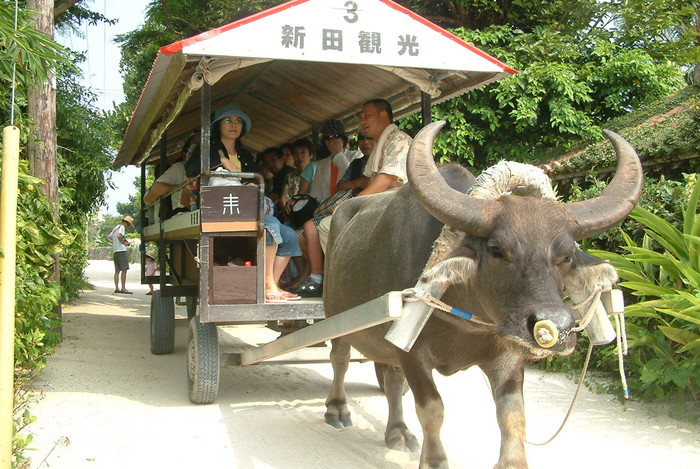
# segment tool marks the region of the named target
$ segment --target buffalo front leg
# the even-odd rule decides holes
[[[401,450],[405,448],[412,452],[416,452],[420,449],[417,439],[408,429],[404,421],[403,408],[403,394],[405,379],[403,372],[400,368],[383,364],[383,378],[385,394],[387,398],[389,413],[388,411],[387,427],[385,433],[385,443],[390,449]]]
[[[332,346],[330,357],[334,373],[333,380],[330,392],[326,402],[327,409],[324,418],[326,423],[340,429],[344,427],[352,426],[351,415],[347,407],[347,398],[344,387],[344,379],[349,365],[350,357],[350,344],[341,338],[332,340]]]
[[[526,428],[524,413],[523,386],[524,374],[524,364],[520,359],[512,363],[502,364],[498,369],[485,371],[490,381],[496,407],[497,419],[501,435],[501,443],[499,459],[494,469],[528,469],[524,445]]]
[[[444,405],[435,385],[432,375],[432,370],[416,359],[409,364],[402,361],[405,374],[414,396],[416,410],[423,432],[423,443],[420,461],[420,469],[445,469],[449,467],[446,454],[440,438],[440,433],[444,418]]]

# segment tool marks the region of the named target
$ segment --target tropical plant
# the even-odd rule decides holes
[[[630,216],[643,226],[644,236],[639,243],[623,232],[625,255],[591,249],[592,254],[610,261],[617,270],[622,280],[619,285],[640,301],[627,305],[625,313],[629,319],[627,326],[630,346],[629,373],[630,388],[640,396],[647,398],[665,398],[676,397],[679,403],[688,398],[696,404],[700,399],[700,288],[700,217],[697,212],[700,193],[700,178],[695,175],[688,178],[688,191],[681,230],[644,208],[636,207]]]

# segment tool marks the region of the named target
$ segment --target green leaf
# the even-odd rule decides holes
[[[675,228],[669,223],[639,206],[636,206],[630,214],[631,217],[643,224],[652,231],[660,236],[655,235],[655,239],[663,239],[664,246],[676,257],[681,258],[686,251],[682,233]]]
[[[674,290],[656,285],[646,283],[634,282],[621,282],[620,285],[633,291],[640,296],[656,296],[661,297],[665,295],[673,294]]]
[[[659,329],[666,337],[673,341],[683,345],[687,345],[696,335],[683,330],[682,329],[665,326],[660,326]]]

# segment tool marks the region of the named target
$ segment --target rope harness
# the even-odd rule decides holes
[[[600,286],[591,292],[583,301],[569,306],[573,310],[582,310],[586,307],[584,316],[578,321],[578,326],[567,329],[558,334],[555,327],[553,334],[549,324],[535,325],[533,332],[538,343],[545,348],[550,347],[556,343],[562,343],[572,333],[582,332],[589,324],[594,316],[596,305],[604,291]],[[471,322],[485,326],[496,328],[495,324],[475,318],[473,314],[449,305],[429,293],[420,291],[415,288],[409,288],[402,291],[403,301],[410,302],[422,301],[427,305]],[[627,343],[626,330],[624,326],[624,313],[607,312],[614,317],[617,334],[616,337],[620,375],[625,399],[629,399],[629,393],[624,368],[624,357],[627,353]],[[593,343],[590,343],[577,387],[567,411],[559,427],[551,437],[543,442],[537,443],[526,440],[528,444],[536,446],[544,446],[553,441],[562,431],[571,414],[584,382],[592,353]],[[539,321],[538,324],[545,323],[552,321]]]
[[[405,302],[411,302],[422,301],[429,306],[451,314],[461,318],[484,326],[495,327],[495,324],[474,318],[473,314],[448,305],[439,299],[427,292],[423,292],[419,291],[415,288],[407,288],[401,292]]]

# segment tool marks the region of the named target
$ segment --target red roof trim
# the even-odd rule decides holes
[[[171,55],[183,49],[184,47],[220,34],[255,21],[262,18],[275,14],[297,5],[305,3],[310,0],[292,0],[236,21],[228,24],[182,40],[162,47],[158,50],[166,55]]]
[[[472,45],[469,44],[455,35],[424,18],[411,10],[390,0],[378,0],[380,1],[388,6],[409,16],[413,19],[432,29],[436,32],[453,41],[459,45],[466,48],[485,59],[499,66],[509,73],[514,74],[518,72],[504,63],[481,50]]]

